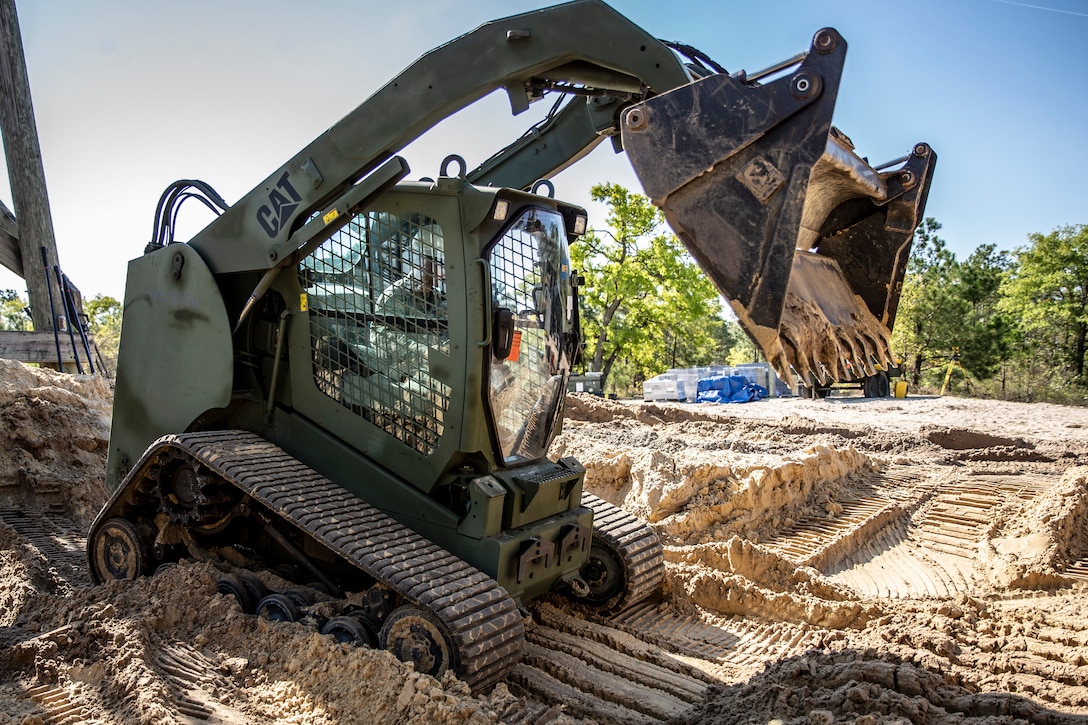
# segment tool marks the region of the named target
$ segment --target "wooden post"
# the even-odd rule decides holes
[[[34,327],[37,332],[52,331],[56,328],[56,315],[62,314],[63,306],[56,303],[62,298],[54,276],[48,272],[58,260],[41,155],[16,9],[14,0],[0,0],[0,125],[18,229],[18,238],[24,277],[26,281]],[[46,265],[42,264],[42,247],[46,250]],[[54,302],[52,315],[49,302],[50,293]]]
[[[18,230],[14,214],[0,201],[0,264],[16,274],[21,278],[25,278],[22,256],[18,240]]]

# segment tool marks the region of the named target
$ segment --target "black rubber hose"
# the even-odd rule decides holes
[[[75,303],[74,296],[71,295],[71,285],[69,280],[66,276],[63,276],[66,289],[68,291],[70,303],[72,305],[80,336],[87,358],[91,374],[95,373],[93,361],[93,356],[91,352],[88,334],[89,330],[83,321],[83,319],[75,309]]]
[[[50,272],[48,263],[46,246],[40,248],[45,277],[51,316],[53,323],[53,329],[59,370],[63,372],[63,360],[61,354],[59,338],[59,332],[57,329],[57,320],[50,279]]]
[[[82,325],[79,319],[78,312],[68,279],[60,270],[59,265],[55,265],[54,270],[67,311],[69,334],[78,371],[83,375],[83,370],[78,356],[75,352],[76,346],[74,326],[78,329],[85,352],[90,374],[95,373],[90,352]]]
[[[62,305],[68,322],[67,329],[72,349],[73,357],[79,374],[83,374],[83,368],[78,355],[73,328],[72,306],[69,304],[67,290],[65,285],[62,279],[58,265],[53,265],[54,274],[61,297]]]

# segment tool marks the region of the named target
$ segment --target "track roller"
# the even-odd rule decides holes
[[[257,604],[256,611],[258,616],[272,621],[289,622],[298,622],[302,615],[298,605],[293,599],[285,594],[274,593],[266,596]]]
[[[352,644],[358,646],[366,646],[374,648],[378,646],[379,639],[378,632],[370,621],[364,617],[349,615],[343,615],[329,619],[320,629],[321,634],[332,635],[338,642]]]
[[[409,604],[396,608],[387,618],[379,634],[379,646],[393,653],[400,660],[413,663],[417,672],[439,677],[450,668],[456,670],[457,664],[454,660],[454,650],[451,639],[442,623],[428,611],[418,606]]]
[[[238,603],[243,613],[254,614],[258,600],[254,599],[251,593],[242,583],[239,579],[233,576],[226,576],[219,579],[216,584],[217,592],[229,596],[233,596]]]
[[[92,573],[97,582],[112,580],[133,580],[146,573],[148,558],[146,546],[135,525],[126,519],[115,517],[104,522],[94,533],[89,545]]]
[[[269,590],[261,580],[252,574],[246,573],[239,573],[236,578],[248,592],[254,603],[254,607],[245,612],[251,614],[256,612],[256,604],[269,594]]]

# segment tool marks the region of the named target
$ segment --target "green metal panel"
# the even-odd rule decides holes
[[[219,288],[206,264],[195,250],[185,244],[174,244],[129,262],[106,481],[111,490],[117,486],[130,465],[136,461],[152,441],[165,434],[185,431],[197,416],[209,409],[225,406],[230,401],[233,375],[233,351],[230,325]]]

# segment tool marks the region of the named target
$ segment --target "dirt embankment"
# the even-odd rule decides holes
[[[0,361],[0,722],[195,723],[499,722],[700,723],[1088,723],[1088,617],[1082,603],[1088,591],[1088,411],[949,399],[768,401],[737,406],[628,404],[574,395],[553,455],[576,455],[587,467],[586,489],[649,521],[666,544],[667,583],[655,597],[613,617],[602,617],[551,596],[530,605],[525,655],[513,676],[486,695],[474,696],[457,679],[421,676],[387,653],[339,644],[303,625],[269,622],[242,613],[233,598],[215,593],[218,570],[208,562],[186,562],[132,583],[92,586],[82,559],[83,534],[106,494],[102,484],[109,427],[110,390],[99,379],[61,375]]]

